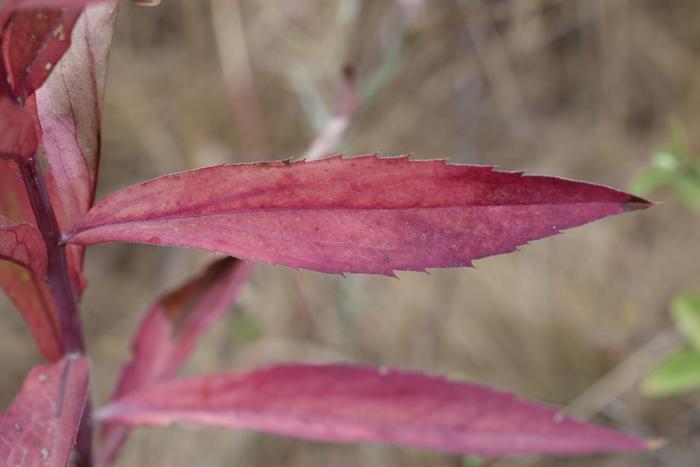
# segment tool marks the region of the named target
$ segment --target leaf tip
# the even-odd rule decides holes
[[[662,438],[654,438],[652,439],[648,439],[646,442],[646,448],[650,451],[659,449],[665,447],[667,444],[667,440],[666,440]]]
[[[629,198],[622,203],[622,208],[624,212],[627,212],[646,209],[659,203],[652,202],[640,197],[633,195],[629,195]]]

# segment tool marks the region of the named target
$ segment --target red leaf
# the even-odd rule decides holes
[[[643,450],[650,446],[647,441],[563,416],[553,408],[517,399],[513,395],[466,382],[455,382],[414,373],[387,372],[366,368],[342,365],[324,366],[290,365],[255,371],[245,374],[219,374],[166,382],[129,394],[107,406],[98,414],[98,418],[136,425],[166,426],[180,423],[249,429],[323,441],[346,442],[375,442],[407,445],[450,452],[495,455],[538,453],[570,454]]]
[[[174,377],[179,371],[196,346],[198,340],[230,307],[248,276],[251,265],[232,258],[216,261],[199,277],[161,298],[149,311],[142,323],[132,343],[132,360],[123,368],[113,399],[158,382]],[[129,429],[124,426],[105,424],[101,433],[100,465],[107,465],[111,462],[126,439]]]
[[[5,4],[4,8],[11,10],[20,10],[27,9],[46,8],[75,7],[83,7],[92,4],[109,2],[114,0],[7,0]]]
[[[33,9],[18,9],[13,5],[5,5],[4,14],[15,9],[5,24],[2,33],[2,50],[5,68],[13,96],[23,101],[44,83],[60,59],[70,46],[72,29],[81,12],[79,8]]]
[[[87,211],[93,203],[100,151],[100,134],[101,110],[108,56],[115,20],[116,2],[87,7],[74,29],[72,46],[59,63],[52,75],[37,93],[37,109],[43,132],[46,157],[55,193],[54,198],[61,211],[61,228],[68,231]]]
[[[69,241],[83,245],[115,241],[124,241],[201,248],[249,260],[303,268],[329,273],[360,272],[392,275],[394,270],[422,270],[426,268],[470,266],[473,259],[513,251],[517,246],[607,216],[649,206],[646,201],[608,187],[556,178],[495,171],[488,167],[446,164],[442,161],[410,161],[406,156],[386,159],[367,156],[348,159],[334,158],[308,163],[283,162],[217,166],[158,178],[114,193],[92,208],[69,236]]]
[[[116,16],[116,1],[112,1],[86,8],[74,28],[72,45],[43,87],[36,92],[38,114],[42,126],[48,171],[49,188],[62,231],[69,231],[93,204],[100,152],[100,140],[101,108],[109,50]],[[70,274],[76,291],[82,292],[86,283],[82,275],[84,248],[73,245],[68,248]]]
[[[0,261],[0,286],[22,314],[39,348],[47,359],[53,361],[61,358],[63,353],[61,340],[56,319],[55,305],[48,287],[41,277],[19,266],[6,262]],[[17,168],[14,162],[0,160],[0,215],[10,219],[16,223],[26,223],[33,226],[35,221],[33,213]]]
[[[9,98],[0,95],[0,159],[16,159],[34,155],[37,149],[38,144],[34,126],[34,120],[31,112],[14,104]]]
[[[67,465],[74,442],[82,413],[86,404],[89,374],[89,360],[81,357],[69,356],[51,366],[39,366],[34,368],[26,379],[22,388],[0,423],[0,465],[16,467],[63,467]]]
[[[45,244],[41,235],[37,228],[31,224],[27,223],[22,223],[16,224],[1,216],[0,217],[0,258],[11,261],[30,270],[38,277],[43,277],[47,269],[47,257]]]
[[[63,346],[57,323],[55,307],[51,293],[47,285],[24,268],[5,262],[0,262],[0,286],[22,315],[39,349],[48,360],[55,361],[63,357]]]

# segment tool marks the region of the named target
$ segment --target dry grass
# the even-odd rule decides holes
[[[692,149],[700,150],[700,143],[692,129],[700,127],[700,5],[697,1],[587,0],[412,1],[302,0],[287,1],[165,0],[159,8],[147,9],[123,6],[112,58],[105,113],[101,193],[166,172],[223,162],[282,158],[302,153],[328,116],[343,63],[355,65],[364,100],[340,149],[345,153],[415,154],[591,180],[624,188],[652,151],[667,142],[667,122],[675,116],[687,125]],[[234,312],[212,331],[187,368],[188,374],[296,360],[317,361],[350,360],[466,376],[562,406],[574,402],[572,411],[635,433],[668,437],[670,446],[653,454],[583,459],[514,459],[493,461],[490,466],[694,466],[700,453],[695,395],[664,401],[648,401],[637,394],[640,377],[678,340],[669,329],[666,307],[671,296],[700,282],[699,221],[662,192],[663,206],[590,225],[523,248],[522,252],[478,261],[476,269],[432,271],[430,275],[403,273],[398,280],[360,276],[341,278],[260,265]],[[105,400],[127,353],[128,337],[151,299],[193,273],[209,257],[199,253],[139,246],[111,245],[91,249],[86,266],[91,285],[82,304],[91,354],[95,360],[95,394],[99,404]],[[249,433],[138,430],[118,466],[242,465],[333,466],[463,465],[460,458],[391,447],[321,445]],[[28,368],[39,359],[20,320],[3,301],[0,351],[5,355],[0,403],[8,403]]]

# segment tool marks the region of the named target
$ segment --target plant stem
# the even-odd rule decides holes
[[[48,270],[46,279],[54,301],[65,354],[74,353],[85,354],[85,348],[76,296],[69,277],[67,257],[59,225],[37,157],[33,157],[18,162],[24,184],[37,222],[37,226],[41,232],[45,243],[48,257]],[[76,448],[78,455],[77,466],[82,467],[92,467],[92,435],[91,404],[89,400],[80,424]]]
[[[46,279],[54,299],[65,353],[84,353],[84,346],[75,294],[69,279],[65,246],[61,244],[61,233],[43,176],[36,157],[32,157],[20,163],[20,169],[22,176],[39,229],[45,241],[48,258],[48,270]]]

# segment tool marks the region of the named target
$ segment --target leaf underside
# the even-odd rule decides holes
[[[249,429],[322,441],[345,442],[370,442],[400,444],[455,453],[494,455],[537,453],[573,454],[644,450],[650,446],[647,441],[567,417],[550,407],[518,399],[512,395],[467,382],[457,382],[415,373],[385,371],[346,365],[288,365],[240,374],[220,374],[165,382],[127,395],[111,403],[98,414],[98,418],[134,425],[166,426],[177,424]]]
[[[36,93],[37,113],[42,128],[46,162],[48,167],[47,182],[61,230],[68,232],[93,204],[99,164],[100,143],[101,107],[107,68],[107,60],[116,18],[117,1],[111,0],[102,4],[89,6],[84,9],[72,32],[72,46],[61,59],[44,85]],[[70,276],[76,291],[81,292],[87,285],[82,273],[84,249],[74,244],[67,248]]]
[[[198,248],[254,261],[338,274],[348,272],[392,275],[395,270],[423,270],[429,268],[470,266],[473,259],[514,251],[518,246],[603,217],[649,206],[649,202],[608,187],[558,178],[497,171],[490,167],[447,164],[443,161],[411,161],[405,156],[381,159],[371,155],[346,159],[338,157],[312,162],[287,162],[223,165],[165,176],[115,192],[93,207],[69,235],[68,241],[82,245],[120,241]]]

